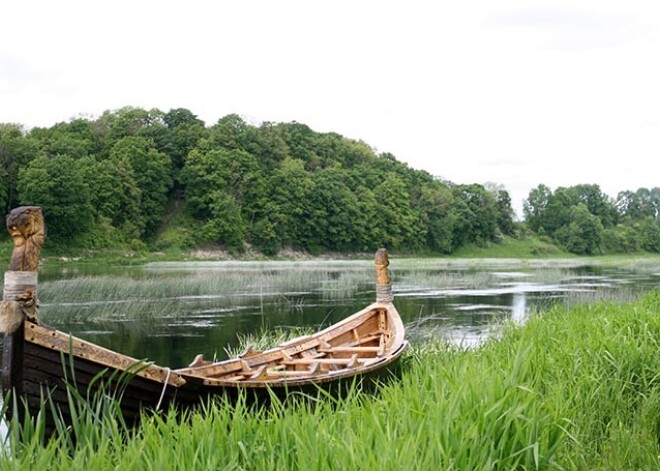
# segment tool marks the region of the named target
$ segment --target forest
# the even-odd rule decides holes
[[[515,221],[509,193],[499,185],[456,184],[408,166],[389,153],[377,153],[368,144],[333,133],[319,133],[298,122],[249,124],[237,114],[226,115],[209,127],[188,109],[157,110],[126,107],[94,117],[78,117],[47,128],[24,129],[21,124],[0,123],[0,208],[5,213],[18,205],[38,205],[44,207],[49,239],[58,246],[93,249],[122,248],[160,250],[212,246],[239,253],[249,247],[271,257],[286,247],[311,253],[372,251],[380,246],[417,253],[450,254],[464,245],[498,243],[506,237],[520,238],[537,235],[576,254],[592,254],[645,251],[660,252],[660,188],[623,191],[613,200],[592,183],[553,190],[542,184],[532,190],[524,204],[524,221]]]

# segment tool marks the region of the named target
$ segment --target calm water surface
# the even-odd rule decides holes
[[[238,345],[239,336],[277,328],[308,327],[315,330],[330,325],[371,303],[375,298],[373,261],[315,261],[311,262],[228,262],[162,263],[136,267],[94,267],[45,265],[40,273],[41,316],[43,322],[106,347],[139,358],[147,358],[161,365],[180,367],[187,365],[197,353],[204,353],[207,358],[226,358],[225,348]],[[398,260],[393,257],[391,263],[396,305],[407,327],[408,336],[412,342],[421,342],[432,336],[439,336],[461,345],[473,346],[489,337],[505,321],[522,323],[534,312],[558,302],[566,303],[589,302],[600,299],[631,299],[657,286],[660,279],[660,264],[632,263],[625,266],[594,266],[574,261],[514,261]]]

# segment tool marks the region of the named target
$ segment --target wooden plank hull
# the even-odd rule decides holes
[[[318,333],[291,341],[264,352],[249,351],[234,359],[211,363],[199,359],[190,367],[174,370],[135,359],[53,329],[25,321],[21,359],[11,358],[12,364],[3,360],[3,365],[20,383],[6,384],[3,371],[3,389],[16,391],[27,403],[27,413],[34,415],[45,407],[48,416],[53,405],[58,409],[65,422],[71,421],[68,389],[74,388],[84,397],[91,397],[102,383],[106,393],[116,395],[127,423],[136,423],[144,409],[187,408],[218,394],[233,397],[246,393],[249,399],[269,398],[272,393],[283,398],[293,392],[314,393],[319,387],[336,392],[343,386],[354,381],[380,377],[391,369],[405,348],[404,328],[398,313],[390,302],[377,302],[348,318]],[[10,370],[21,367],[20,372]]]

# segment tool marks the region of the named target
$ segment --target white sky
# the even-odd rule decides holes
[[[320,132],[332,131],[366,142],[380,152],[392,152],[400,161],[458,183],[496,182],[505,186],[518,213],[531,188],[543,183],[553,188],[594,182],[613,197],[620,191],[660,186],[657,161],[660,154],[660,2],[654,0],[586,1],[518,1],[510,0],[398,1],[179,0],[47,1],[3,1],[0,34],[0,122],[16,122],[28,127],[49,126],[82,114],[94,116],[125,106],[162,109],[187,108],[210,125],[230,112],[242,115],[249,123],[299,121]]]

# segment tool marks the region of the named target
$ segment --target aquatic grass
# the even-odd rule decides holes
[[[188,276],[160,276],[156,275],[141,277],[90,276],[67,279],[48,281],[43,282],[40,287],[41,296],[51,302],[62,302],[71,301],[84,302],[136,300],[147,297],[159,298],[166,297],[200,296],[209,295],[237,295],[247,292],[252,292],[256,288],[267,286],[263,281],[271,278],[267,276],[258,279],[248,273],[225,278],[214,277],[207,274],[200,273]]]
[[[590,304],[602,302],[623,303],[630,303],[644,296],[644,290],[638,289],[633,286],[627,286],[613,290],[600,290],[578,291],[567,291],[561,298],[560,304],[567,307],[572,307],[584,304]]]
[[[609,266],[622,267],[630,271],[645,273],[660,273],[660,254],[644,253],[642,254],[635,254],[627,256],[608,256],[598,257],[594,260],[601,266]]]
[[[369,289],[373,289],[373,274],[364,270],[362,271],[349,271],[344,273],[340,273],[327,279],[321,281],[319,289],[322,295],[323,299],[329,300],[344,299],[348,299],[354,297],[359,290]]]
[[[554,259],[540,258],[518,258],[514,257],[508,258],[455,258],[396,258],[396,270],[463,270],[467,271],[472,270],[497,270],[520,269],[532,269],[554,267],[572,267],[574,268],[598,264],[598,259],[591,257],[552,258]]]
[[[351,298],[360,284],[373,283],[372,271],[355,270],[345,273],[333,272],[323,269],[285,270],[280,267],[278,269],[264,270],[211,270],[198,272],[148,273],[142,276],[86,276],[68,279],[48,280],[40,284],[40,297],[45,313],[50,316],[78,316],[83,319],[91,317],[100,318],[110,318],[121,317],[126,311],[126,305],[130,304],[131,314],[136,317],[169,316],[185,311],[186,303],[202,299],[212,300],[218,305],[239,306],[253,302],[250,298],[257,296],[278,302],[290,302],[292,309],[296,306],[290,299],[314,292],[320,292],[325,299]]]
[[[570,273],[569,269],[555,266],[550,266],[552,267],[539,268],[530,273],[529,277],[526,281],[534,282],[534,283],[547,285],[554,284],[560,284],[565,282]]]
[[[523,264],[518,264],[511,266],[501,266],[501,272],[493,271],[495,267],[487,267],[464,269],[449,268],[445,270],[418,269],[407,271],[400,271],[400,276],[395,276],[396,286],[411,286],[426,289],[430,288],[473,289],[485,289],[497,287],[512,280],[505,275],[515,269],[522,270],[513,273],[520,275],[520,279],[526,282],[544,285],[556,285],[565,284],[569,281],[575,267],[571,265],[561,266],[555,265],[530,267]]]
[[[500,281],[493,273],[486,271],[431,271],[415,270],[417,271],[403,272],[400,276],[395,274],[395,280],[396,286],[409,287],[413,287],[421,289],[478,289],[492,287]]]
[[[70,320],[93,318],[120,318],[125,316],[129,305],[131,314],[134,318],[171,317],[186,315],[188,303],[202,300],[213,301],[216,306],[238,307],[252,303],[251,297],[257,293],[266,298],[280,298],[286,290],[273,286],[271,276],[258,279],[245,275],[233,277],[224,280],[198,274],[190,277],[181,278],[169,277],[151,277],[134,279],[129,277],[85,277],[67,280],[45,281],[40,287],[40,296],[44,314],[54,317],[67,316]]]
[[[314,334],[314,330],[310,327],[291,327],[287,328],[280,326],[273,329],[267,330],[262,330],[255,333],[237,334],[237,342],[235,347],[229,346],[225,348],[225,352],[229,358],[237,357],[249,347],[257,351],[264,351],[280,344],[294,339],[298,337]]]

